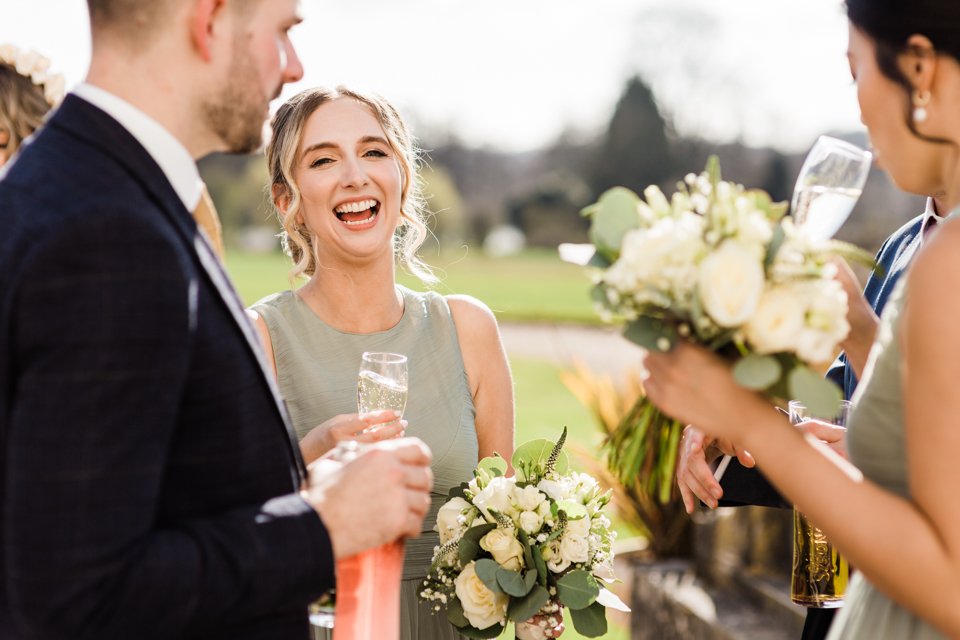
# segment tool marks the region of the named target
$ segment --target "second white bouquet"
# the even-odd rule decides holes
[[[593,298],[600,314],[606,319],[626,322],[624,336],[647,349],[669,350],[679,338],[696,342],[732,360],[737,382],[777,400],[800,399],[817,414],[831,415],[839,405],[841,391],[810,366],[830,362],[848,332],[846,294],[834,276],[837,268],[829,258],[837,255],[872,264],[869,254],[844,242],[815,239],[793,225],[785,203],[774,203],[767,193],[721,180],[718,159],[712,157],[702,175],[689,174],[669,200],[656,185],[644,190],[644,200],[621,186],[608,191],[583,211],[591,220]],[[676,448],[681,428],[643,399],[607,444],[609,466],[623,483],[641,477],[663,502],[670,497]]]
[[[611,498],[590,475],[569,471],[567,459],[562,449],[566,436],[566,428],[558,441],[536,440],[518,446],[511,460],[516,474],[506,478],[507,462],[498,456],[482,459],[471,481],[451,490],[449,501],[440,508],[436,522],[441,545],[435,550],[433,564],[423,584],[421,599],[434,603],[436,612],[445,609],[448,618],[461,634],[474,638],[492,638],[500,636],[509,619],[517,624],[517,638],[543,638],[545,627],[556,627],[562,607],[569,609],[574,628],[588,638],[606,634],[605,606],[629,610],[602,582],[614,582],[612,544],[616,536],[603,509]]]

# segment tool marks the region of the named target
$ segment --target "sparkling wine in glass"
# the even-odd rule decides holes
[[[358,379],[358,413],[363,414],[374,411],[392,409],[402,418],[407,399],[408,376],[406,355],[378,352],[364,352],[362,358]]]
[[[791,598],[794,603],[810,608],[833,608],[842,606],[849,577],[849,565],[847,561],[826,537],[823,531],[814,525],[799,511],[794,508],[794,537],[791,591]],[[798,401],[789,401],[789,416],[792,424],[799,424],[814,417],[805,405]],[[825,417],[828,422],[845,427],[850,409],[850,401],[843,400],[836,416]]]
[[[871,166],[872,154],[848,142],[827,136],[820,136],[806,157],[795,186],[791,209],[794,223],[812,237],[823,241],[832,237],[848,217],[861,194]]]

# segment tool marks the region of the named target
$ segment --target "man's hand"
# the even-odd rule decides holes
[[[874,340],[879,323],[879,318],[862,293],[860,284],[850,266],[842,258],[835,258],[831,260],[837,268],[837,272],[834,277],[842,286],[847,295],[848,301],[847,319],[851,329],[841,346],[846,356],[848,364],[852,367],[856,376],[861,375]]]
[[[724,454],[736,456],[745,467],[753,467],[755,462],[748,452],[736,448],[732,443],[709,436],[689,424],[684,430],[681,441],[676,473],[678,484],[687,513],[693,513],[697,498],[712,508],[716,508],[723,493],[721,486],[715,478],[711,463]]]
[[[429,507],[433,476],[430,468],[431,454],[426,445],[416,438],[402,438],[365,446],[357,458],[345,464],[322,458],[309,466],[309,486],[303,493],[305,499],[315,508],[328,530],[336,559],[345,558],[403,537],[420,537],[423,521]]]
[[[845,443],[846,428],[842,426],[819,420],[811,419],[797,424],[796,427],[801,431],[812,436],[830,447],[835,452],[843,458],[848,459]]]

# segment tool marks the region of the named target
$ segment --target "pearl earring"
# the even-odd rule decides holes
[[[931,98],[931,94],[929,90],[921,92],[919,91],[914,92],[912,101],[914,108],[912,114],[913,121],[918,124],[927,121],[928,113],[926,107],[929,103]]]

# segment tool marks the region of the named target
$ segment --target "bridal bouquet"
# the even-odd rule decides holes
[[[833,276],[837,267],[828,260],[835,255],[873,264],[870,254],[844,242],[813,239],[786,217],[787,203],[774,203],[767,193],[721,180],[718,159],[711,157],[703,174],[687,176],[669,200],[656,185],[644,189],[644,200],[621,186],[607,191],[583,213],[591,219],[593,298],[601,316],[625,322],[625,337],[647,349],[669,350],[679,338],[696,342],[730,359],[737,382],[777,400],[800,399],[816,414],[831,416],[839,405],[841,391],[809,366],[831,361],[848,332],[846,294]],[[642,477],[649,491],[665,502],[670,498],[680,426],[643,398],[606,443],[609,468],[624,483]]]
[[[450,500],[440,508],[436,522],[441,544],[435,551],[432,566],[422,586],[421,599],[435,603],[434,610],[446,609],[447,617],[462,635],[473,638],[495,638],[503,632],[508,620],[517,623],[517,638],[543,638],[546,626],[556,626],[561,608],[568,607],[574,627],[585,637],[599,637],[606,633],[605,605],[628,611],[618,598],[602,586],[601,581],[614,582],[612,544],[616,536],[603,510],[610,499],[610,491],[602,493],[596,481],[587,474],[568,471],[568,461],[562,449],[566,436],[566,428],[557,442],[534,440],[518,447],[511,460],[516,475],[506,478],[507,462],[498,455],[480,460],[474,479],[450,490]],[[528,621],[539,615],[540,624]]]

